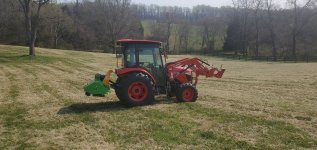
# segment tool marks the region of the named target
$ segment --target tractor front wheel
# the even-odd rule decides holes
[[[121,79],[120,83],[120,87],[116,92],[118,97],[122,103],[128,106],[136,106],[152,104],[154,100],[154,94],[152,88],[151,81],[146,75],[140,74],[133,74]]]
[[[180,85],[181,86],[177,89],[176,93],[176,97],[178,102],[195,102],[197,100],[198,94],[197,90],[193,85],[189,83],[187,83]]]

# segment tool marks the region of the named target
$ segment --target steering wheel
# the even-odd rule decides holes
[[[148,67],[152,69],[156,69],[155,68],[154,64],[150,63],[149,63]]]

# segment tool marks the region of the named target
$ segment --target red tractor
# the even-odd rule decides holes
[[[140,40],[123,39],[116,42],[121,49],[119,53],[122,57],[122,68],[114,70],[117,77],[116,83],[110,80],[111,69],[106,75],[96,74],[95,80],[88,84],[84,88],[87,96],[91,95],[96,96],[104,96],[110,89],[110,87],[114,89],[117,96],[124,105],[131,106],[147,105],[154,102],[154,95],[165,94],[169,97],[176,96],[178,102],[192,102],[196,101],[198,94],[196,87],[198,81],[198,77],[200,76],[221,78],[226,69],[218,69],[211,66],[206,62],[197,58],[187,58],[164,64],[162,56],[164,56],[166,63],[166,52],[162,51],[160,41]]]

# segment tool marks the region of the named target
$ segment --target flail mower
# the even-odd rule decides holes
[[[94,80],[87,84],[84,88],[84,90],[87,96],[93,95],[94,96],[103,96],[109,92],[111,87],[114,89],[117,96],[122,103],[128,106],[134,106],[145,105],[153,103],[155,95],[165,94],[169,97],[174,97],[175,95],[178,102],[192,102],[196,101],[198,94],[196,87],[199,76],[222,78],[222,77],[226,69],[219,69],[212,66],[206,62],[198,58],[187,58],[172,62],[166,63],[167,56],[165,51],[163,51],[161,47],[162,43],[159,41],[124,39],[116,41],[117,47],[119,47],[116,54],[117,58],[117,67],[119,68],[114,71],[117,76],[117,80],[115,82],[110,80],[110,77],[113,72],[111,69],[105,74],[96,74]],[[122,59],[121,68],[119,66],[119,59]]]

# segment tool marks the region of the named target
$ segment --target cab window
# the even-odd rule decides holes
[[[160,56],[159,47],[157,45],[151,44],[147,44],[149,45],[143,45],[138,47],[139,57],[139,65],[142,67],[149,68],[153,67],[157,67],[162,66],[162,62]]]
[[[125,66],[128,67],[134,67],[138,64],[136,64],[136,60],[135,47],[133,45],[129,45],[126,50],[125,57],[125,61],[124,59],[125,63]]]

